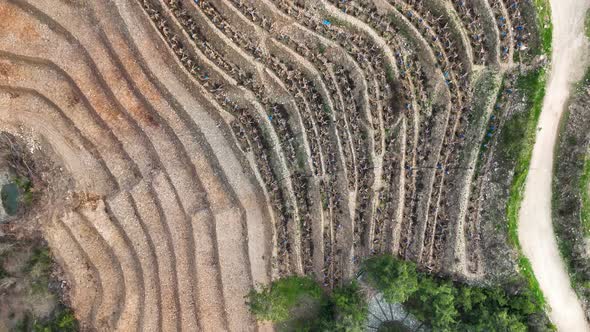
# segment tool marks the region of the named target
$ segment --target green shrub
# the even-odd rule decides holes
[[[56,313],[53,318],[47,321],[43,322],[36,322],[33,324],[32,331],[35,332],[73,332],[78,331],[78,323],[72,311],[68,309],[59,309]]]
[[[22,319],[17,322],[13,329],[16,332],[74,332],[79,331],[79,325],[72,311],[60,305],[52,314],[48,319],[35,319],[30,313],[26,313]]]
[[[29,178],[23,177],[17,177],[13,180],[18,187],[21,193],[21,200],[25,205],[29,205],[32,202],[33,198],[33,185]]]
[[[289,311],[305,298],[320,300],[322,299],[323,293],[319,285],[309,277],[303,277],[292,276],[280,279],[265,287],[260,292],[253,290],[248,294],[248,302],[251,312],[260,320],[266,320],[276,322],[283,322],[290,318]]]

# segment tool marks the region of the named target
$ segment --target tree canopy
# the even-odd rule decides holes
[[[385,301],[402,303],[408,311],[414,315],[418,320],[428,325],[435,331],[527,331],[531,315],[540,314],[535,298],[530,291],[522,290],[518,293],[508,291],[500,287],[486,288],[468,285],[435,277],[429,274],[418,272],[414,263],[398,260],[391,256],[377,256],[365,261],[363,270],[366,282],[383,293]]]
[[[364,323],[368,314],[368,306],[366,302],[366,297],[362,292],[358,283],[354,281],[334,289],[331,294],[324,292],[318,284],[310,278],[304,277],[291,276],[277,280],[258,291],[252,290],[247,298],[252,313],[260,320],[267,320],[278,324],[278,330],[317,331],[334,331],[359,332],[364,331]]]
[[[382,291],[384,298],[389,302],[393,303],[406,301],[411,294],[418,290],[418,275],[415,264],[410,262],[401,264],[390,256],[377,256],[364,262],[363,271],[365,273],[367,282],[373,287]]]
[[[525,288],[506,289],[499,287],[486,288],[466,284],[437,277],[418,271],[415,264],[384,255],[372,257],[362,264],[362,280],[375,289],[381,292],[385,300],[392,303],[400,303],[418,320],[435,331],[528,331],[539,317],[543,317],[533,294]],[[335,289],[330,293],[326,291],[312,278],[292,276],[277,280],[258,291],[252,290],[248,297],[251,312],[260,320],[267,320],[277,323],[277,330],[302,331],[345,331],[350,332],[363,331],[368,314],[366,295],[357,281],[353,280]],[[550,328],[541,325],[541,330]]]

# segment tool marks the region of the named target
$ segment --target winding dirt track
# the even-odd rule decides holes
[[[584,16],[590,4],[588,0],[552,0],[553,38],[553,55],[551,72],[543,109],[539,122],[539,130],[533,153],[530,172],[526,184],[525,194],[520,213],[519,238],[525,255],[530,259],[535,274],[551,308],[550,317],[560,331],[590,331],[587,321],[577,297],[570,285],[569,278],[564,264],[559,253],[552,225],[551,196],[551,188],[554,148],[558,132],[559,121],[569,95],[572,84],[582,77],[587,59],[587,43],[584,33]]]

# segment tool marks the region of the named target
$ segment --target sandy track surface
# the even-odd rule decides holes
[[[586,11],[590,6],[590,0],[552,0],[553,38],[553,54],[551,71],[542,113],[539,122],[539,127],[526,186],[524,199],[520,210],[519,237],[524,254],[530,259],[534,272],[551,309],[549,313],[552,320],[560,331],[590,331],[589,326],[577,297],[570,285],[569,275],[559,253],[555,236],[553,231],[551,206],[552,198],[551,188],[554,147],[558,132],[558,125],[573,83],[582,78],[587,58],[587,43],[584,33],[584,19]]]

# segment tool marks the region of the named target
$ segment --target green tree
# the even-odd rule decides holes
[[[452,331],[458,317],[458,312],[455,307],[455,300],[454,289],[452,283],[436,280],[426,275],[421,275],[419,279],[419,286],[417,291],[412,294],[404,304],[409,311],[420,321],[425,323],[437,331]]]
[[[361,291],[360,287],[356,281],[352,281],[350,284],[336,288],[333,293],[331,299],[332,313],[332,317],[329,318],[330,322],[324,325],[325,329],[323,330],[336,331],[345,331],[349,332],[364,331],[364,325],[368,312],[368,305],[366,301],[365,296]]]
[[[382,292],[385,300],[391,303],[402,302],[406,301],[418,288],[418,281],[415,263],[398,261],[391,256],[382,255],[384,256],[376,256],[367,260],[364,264],[363,269],[366,274],[367,282],[372,286]]]
[[[526,324],[521,321],[518,317],[510,314],[506,311],[502,311],[490,316],[483,317],[476,323],[471,325],[465,324],[460,324],[456,330],[484,332],[494,331],[503,332],[525,332],[529,330]]]

